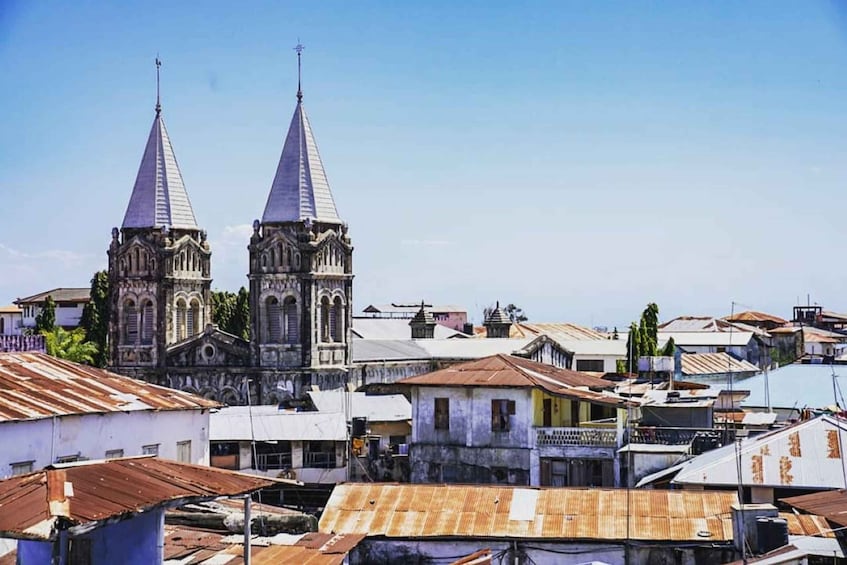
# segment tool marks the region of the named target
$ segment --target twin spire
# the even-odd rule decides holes
[[[311,128],[302,103],[301,72],[301,55],[304,48],[300,43],[294,48],[298,57],[298,79],[297,102],[262,218],[262,223],[278,223],[312,221],[335,224],[341,224]],[[157,228],[165,226],[180,229],[199,230],[161,113],[159,84],[161,61],[156,57],[157,81],[156,114],[121,228]]]

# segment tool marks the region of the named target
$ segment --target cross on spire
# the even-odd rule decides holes
[[[157,90],[156,113],[158,116],[161,112],[160,93],[160,68],[162,64],[157,53],[155,61],[157,77]]]
[[[298,43],[293,49],[297,52],[298,66],[298,84],[297,97],[298,103],[301,102],[303,97],[301,87],[301,57],[302,51],[306,48],[300,42],[298,37]]]

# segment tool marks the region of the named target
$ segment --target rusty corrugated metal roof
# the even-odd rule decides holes
[[[735,492],[555,488],[443,485],[351,484],[336,485],[318,525],[321,532],[404,538],[443,537],[622,540],[726,542],[732,539],[731,505],[738,501]]]
[[[751,311],[742,312],[729,316],[724,317],[723,319],[730,322],[769,322],[783,325],[789,322],[788,321],[777,316],[758,311]]]
[[[90,289],[86,287],[84,288],[57,288],[39,293],[34,295],[23,298],[19,298],[13,302],[17,305],[24,304],[39,304],[45,301],[49,295],[55,302],[75,302],[82,303],[90,301]]]
[[[691,376],[708,375],[730,373],[757,373],[761,371],[757,366],[745,360],[739,360],[726,353],[685,353],[681,355],[681,366],[682,374],[686,376]]]
[[[225,470],[149,457],[141,457],[55,466],[37,472],[10,478],[0,481],[0,537],[45,540],[54,539],[61,524],[71,526],[96,522],[161,506],[244,494],[272,485],[273,481]]]
[[[596,330],[570,323],[531,323],[524,322],[516,324],[519,328],[520,333],[531,336],[542,335],[547,335],[555,339],[568,341],[579,340],[608,340],[609,336]]]
[[[780,501],[800,510],[824,517],[835,524],[842,527],[847,527],[847,491],[844,489],[839,489],[779,499]]]
[[[0,353],[0,422],[6,421],[36,419],[75,414],[119,412],[139,410],[178,410],[215,408],[221,404],[189,393],[151,384],[119,375],[105,370],[60,359],[42,353],[27,352],[23,353]]]
[[[625,404],[624,398],[608,394],[602,394],[596,391],[614,388],[614,383],[588,374],[555,367],[523,358],[509,355],[498,354],[477,360],[462,363],[429,373],[400,380],[397,384],[427,386],[522,387],[540,388],[557,395],[570,396],[594,402],[615,405]]]

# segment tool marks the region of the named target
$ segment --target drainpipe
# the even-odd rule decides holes
[[[244,500],[244,532],[243,557],[244,565],[251,565],[251,506],[252,502],[251,495],[247,493]]]

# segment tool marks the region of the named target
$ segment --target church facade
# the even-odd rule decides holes
[[[157,101],[155,116],[122,225],[112,230],[108,267],[110,286],[109,356],[111,370],[173,388],[189,391],[230,404],[269,404],[300,396],[315,386],[323,390],[346,387],[351,373],[352,247],[346,223],[340,220],[298,87],[297,102],[261,220],[255,220],[249,243],[250,342],[226,333],[211,324],[211,248],[204,231],[198,226]]]

